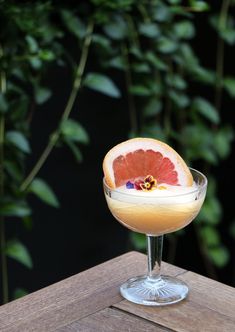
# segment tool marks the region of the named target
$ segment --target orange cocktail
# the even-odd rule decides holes
[[[152,235],[161,235],[178,230],[184,227],[193,220],[200,210],[204,199],[205,195],[198,195],[198,188],[196,184],[191,187],[175,187],[167,185],[163,186],[167,189],[161,190],[156,189],[156,190],[148,192],[138,191],[127,189],[123,186],[115,189],[110,197],[107,190],[105,196],[110,210],[113,215],[118,221],[131,230],[141,233]]]

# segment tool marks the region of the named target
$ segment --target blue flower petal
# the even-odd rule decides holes
[[[126,188],[129,189],[133,189],[134,187],[134,183],[133,183],[130,181],[129,180],[126,184]]]

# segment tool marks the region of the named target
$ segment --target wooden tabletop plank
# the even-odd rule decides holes
[[[189,287],[190,291],[189,296],[189,300],[191,301],[207,307],[230,318],[235,321],[235,288],[229,286],[216,281],[197,274],[189,271],[181,276],[178,277],[185,281]]]
[[[114,305],[114,307],[121,309],[129,313],[135,314],[136,316],[141,317],[145,319],[166,327],[178,332],[230,332],[234,331],[235,321],[217,312],[207,308],[199,304],[194,303],[187,300],[181,302],[173,305],[158,307],[148,307],[131,303],[125,300]]]
[[[185,281],[189,285],[190,291],[188,298],[178,304],[162,307],[148,307],[134,304],[124,300],[119,293],[119,286],[130,277],[146,273],[147,267],[146,255],[131,252],[52,285],[22,298],[0,307],[0,332],[27,332],[32,331],[36,332],[67,331],[98,331],[99,326],[101,331],[152,331],[154,326],[154,331],[201,332],[233,332],[235,325],[235,289],[199,275],[165,263],[162,264],[162,273],[175,276]]]
[[[179,332],[203,331],[214,332],[227,332],[235,331],[235,289],[226,285],[191,272],[187,272],[177,276],[189,285],[189,295],[187,299],[177,304],[164,307],[146,308],[148,307],[133,304],[127,301],[123,301],[116,304],[113,306],[125,311],[159,324],[174,329]]]
[[[75,332],[79,331],[88,332],[118,332],[116,331],[123,332],[129,331],[142,332],[169,332],[173,330],[162,327],[132,315],[123,312],[115,309],[107,308],[102,310],[84,318],[66,326],[58,329],[57,332]]]
[[[19,299],[0,307],[0,332],[33,331],[47,332],[66,325],[72,322],[92,314],[122,300],[119,291],[119,286],[127,279],[135,275],[146,273],[147,264],[145,255],[134,252],[131,252],[76,275]],[[186,271],[168,264],[163,264],[163,269],[172,275],[178,275]]]

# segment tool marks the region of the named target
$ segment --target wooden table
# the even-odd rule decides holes
[[[43,332],[58,331],[62,332],[92,331],[96,332],[115,331],[122,332],[131,331],[135,332],[166,331],[230,332],[235,331],[235,289],[186,270],[164,263],[162,267],[162,272],[182,279],[189,285],[190,291],[188,298],[179,303],[163,307],[148,307],[131,303],[123,299],[119,293],[119,285],[130,277],[141,274],[146,271],[146,256],[135,252],[131,252],[83,272],[0,307],[0,332],[11,332],[38,331]]]

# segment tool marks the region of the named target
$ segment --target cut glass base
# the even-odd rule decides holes
[[[187,296],[188,292],[188,288],[186,284],[180,280],[172,277],[166,276],[161,276],[156,279],[145,276],[138,276],[140,277],[131,278],[120,287],[120,291],[123,297],[132,302],[139,304],[153,306],[159,306],[177,303],[182,300]]]

